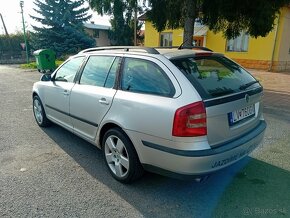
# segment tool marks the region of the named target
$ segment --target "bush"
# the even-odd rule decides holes
[[[24,51],[21,46],[21,43],[24,43],[24,38],[22,33],[19,33],[15,34],[11,34],[8,36],[4,35],[0,35],[0,58],[3,59],[9,59],[12,57],[16,58],[22,55],[23,50]],[[30,47],[29,43],[30,37],[29,31],[27,34],[28,46],[28,51],[30,51]]]
[[[22,64],[21,63],[20,68],[25,69],[37,69],[37,65],[36,62],[32,62],[27,64]],[[64,61],[60,60],[56,60],[56,67],[60,66]]]
[[[20,68],[25,69],[37,69],[37,65],[36,62],[32,62],[27,64],[22,64],[21,63]]]

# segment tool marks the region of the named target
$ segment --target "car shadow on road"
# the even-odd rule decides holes
[[[129,185],[122,184],[114,180],[107,169],[102,156],[102,151],[78,137],[58,126],[55,125],[43,130],[51,139],[57,143],[59,147],[65,151],[69,155],[89,174],[98,181],[103,183],[131,205],[143,215],[147,217],[211,217],[214,210],[219,203],[222,197],[235,176],[249,163],[253,162],[251,158],[247,157],[238,163],[214,174],[205,181],[201,182],[177,180],[150,173],[146,173],[139,181]],[[266,171],[268,170],[266,166]]]

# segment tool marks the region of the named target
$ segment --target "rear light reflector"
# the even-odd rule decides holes
[[[172,135],[174,136],[181,137],[191,137],[202,136],[207,135],[206,115],[206,111],[204,105],[202,101],[187,105],[176,110],[173,123]]]
[[[211,52],[198,52],[194,55],[198,57],[203,57],[210,56],[214,53]]]

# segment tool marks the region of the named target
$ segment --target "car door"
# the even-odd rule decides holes
[[[173,75],[163,63],[151,57],[135,57],[125,57],[122,66],[120,83],[120,87],[117,92],[114,99],[114,103],[107,117],[113,116],[117,123],[120,123],[127,131],[133,131],[139,135],[141,140],[149,140],[148,137],[156,136],[160,138],[171,138],[173,116],[174,112],[171,105],[176,102],[175,98],[180,95],[181,91],[177,82]]]
[[[102,120],[105,115],[111,106],[116,90],[114,87],[115,83],[116,73],[119,66],[120,58],[112,56],[98,56],[96,55],[89,58],[86,64],[80,77],[79,81],[73,88],[71,92],[70,103],[70,114],[72,118],[73,127],[76,134],[80,135],[90,140],[94,140],[98,127]]]
[[[69,115],[69,99],[71,90],[75,83],[75,77],[83,62],[84,57],[76,57],[69,60],[61,66],[53,76],[53,78],[51,82],[46,85],[48,85],[46,89],[44,94],[45,98],[45,106],[47,115],[50,119],[68,129],[72,129],[71,119]]]

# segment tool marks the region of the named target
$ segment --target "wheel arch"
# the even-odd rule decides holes
[[[102,142],[105,134],[109,129],[114,128],[119,128],[121,127],[114,123],[107,123],[102,126],[100,131],[99,132],[99,136],[97,141],[99,145],[100,148],[103,149],[102,146],[103,148]]]
[[[33,99],[35,96],[39,96],[37,92],[35,91],[33,91],[32,96]]]
[[[97,142],[99,146],[100,149],[104,149],[101,147],[103,147],[102,142],[105,134],[109,129],[116,128],[120,129],[124,134],[128,137],[132,144],[134,149],[135,150],[139,160],[140,160],[140,156],[133,142],[133,141],[127,132],[119,125],[113,122],[109,122],[107,123],[103,125],[102,125],[97,138]]]

